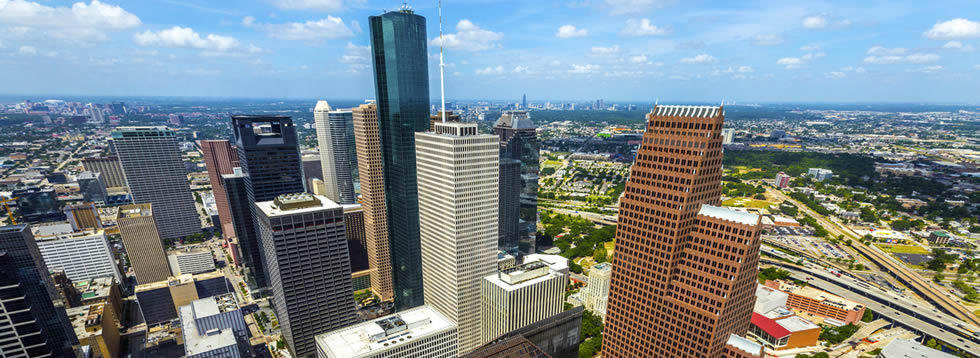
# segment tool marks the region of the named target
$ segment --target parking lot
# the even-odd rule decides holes
[[[812,236],[812,230],[801,228],[779,227],[770,228],[769,234],[765,238],[789,248],[795,248],[817,257],[825,257],[831,259],[838,259],[849,260],[854,258],[838,244],[833,244],[818,238]]]

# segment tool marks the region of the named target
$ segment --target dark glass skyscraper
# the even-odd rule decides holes
[[[22,341],[8,352],[5,347],[1,355],[13,357],[15,352],[29,352],[32,357],[38,344],[47,345],[41,349],[50,352],[52,357],[64,357],[73,356],[72,345],[78,342],[69,322],[62,299],[58,295],[48,269],[42,257],[30,228],[26,225],[0,226],[0,251],[4,251],[0,273],[8,281],[3,283],[4,288],[19,282],[19,290],[1,290],[0,294],[8,311],[20,311],[27,308],[32,318],[25,317],[24,312],[13,313],[8,317],[17,328]],[[38,327],[21,326],[29,320],[35,320]],[[33,332],[36,328],[40,328],[40,332]],[[6,318],[3,323],[9,323]]]
[[[250,210],[250,218],[242,221],[241,228],[250,232],[242,233],[235,230],[244,256],[249,255],[260,260],[244,260],[250,263],[259,287],[266,287],[268,273],[262,246],[256,225],[256,214],[254,203],[272,200],[280,194],[305,192],[301,158],[296,131],[291,118],[284,116],[232,116],[235,144],[238,149],[239,163],[244,175],[243,181],[247,195],[247,204]],[[250,247],[258,251],[249,251]]]
[[[501,249],[511,251],[515,248],[524,253],[535,253],[535,238],[537,219],[537,200],[539,169],[540,144],[536,136],[536,128],[527,111],[505,111],[493,128],[494,132],[500,139],[501,167],[511,160],[520,161],[519,178],[501,179],[501,190],[505,190],[503,183],[515,180],[520,182],[519,207],[519,220],[517,224],[517,240],[516,244],[501,237]],[[506,204],[504,198],[514,198],[513,192],[500,192],[502,206]],[[503,166],[500,175],[506,175]]]
[[[401,310],[423,305],[423,296],[415,142],[415,132],[428,131],[430,124],[430,110],[426,23],[426,19],[407,9],[369,17],[375,78],[377,106],[387,208],[389,237],[393,267],[395,308]]]

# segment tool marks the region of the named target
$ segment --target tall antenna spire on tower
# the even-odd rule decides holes
[[[444,72],[443,47],[442,13],[441,0],[439,0],[438,4],[439,10],[439,33],[440,53],[439,57],[440,61],[440,78],[441,100],[441,118],[443,123],[447,122],[446,121],[446,104],[445,95]]]

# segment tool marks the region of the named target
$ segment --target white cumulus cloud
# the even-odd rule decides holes
[[[718,62],[714,57],[707,54],[700,54],[693,57],[685,58],[681,58],[680,62],[684,63],[701,64]]]
[[[255,24],[250,26],[255,26],[266,32],[270,37],[285,40],[314,41],[350,37],[354,35],[353,31],[348,27],[340,17],[328,16],[326,18],[314,21],[310,20],[303,22],[294,22],[278,24]]]
[[[817,15],[819,16],[810,16],[803,18],[802,23],[803,27],[813,29],[817,29],[826,28],[828,21],[826,17]]]
[[[500,65],[499,65],[495,67],[488,67],[481,69],[480,69],[475,72],[480,75],[486,75],[503,74],[505,71],[504,67]]]
[[[442,41],[445,48],[476,52],[490,49],[498,46],[497,42],[503,39],[503,34],[481,28],[469,20],[463,19],[458,22],[456,26],[457,33],[453,34],[445,34]],[[430,41],[430,46],[439,46],[440,41],[438,36]]]
[[[76,2],[70,7],[54,7],[31,1],[19,0],[0,0],[0,23],[14,27],[25,29],[29,34],[43,37],[86,42],[108,40],[106,32],[123,30],[133,28],[143,24],[138,17],[118,6],[106,4],[96,0],[87,3],[83,2]]]
[[[775,62],[779,65],[782,65],[787,67],[788,68],[794,68],[799,66],[803,64],[804,62],[801,58],[787,57],[783,58],[781,58]]]
[[[573,25],[568,24],[560,27],[557,31],[555,36],[559,38],[568,38],[583,37],[588,35],[588,29],[579,29]]]
[[[586,64],[584,65],[572,64],[569,73],[574,73],[578,74],[591,73],[597,72],[600,68],[600,65]]]
[[[592,47],[590,52],[594,55],[599,56],[608,56],[617,54],[620,50],[619,45],[615,45],[610,47]]]
[[[911,53],[907,48],[887,48],[879,46],[873,46],[867,51],[867,55],[864,59],[864,63],[875,64],[919,64],[939,61],[940,57],[938,55],[929,53]]]
[[[624,27],[619,34],[626,36],[649,36],[666,35],[671,33],[671,29],[664,27],[660,27],[653,25],[647,17],[642,19],[631,19],[627,20]]]
[[[177,26],[157,32],[150,31],[134,34],[134,39],[136,43],[142,46],[177,47],[202,49],[216,51],[226,51],[237,48],[241,45],[239,41],[233,37],[210,34],[203,37],[192,29],[178,26]]]
[[[640,64],[649,62],[647,56],[643,55],[637,55],[636,56],[632,56],[628,59],[631,63]]]
[[[957,18],[948,21],[937,23],[928,31],[924,33],[925,37],[938,40],[957,39],[980,37],[980,22],[973,21],[962,18]]]

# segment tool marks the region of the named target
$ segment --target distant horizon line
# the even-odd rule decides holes
[[[23,97],[32,97],[45,98],[40,100],[57,100],[61,97],[70,98],[108,98],[131,99],[166,99],[199,100],[240,100],[291,101],[295,102],[325,100],[364,102],[375,98],[341,98],[315,97],[262,97],[240,96],[188,96],[166,95],[90,95],[68,94],[0,94],[0,100],[19,98],[19,101],[35,99]],[[767,104],[844,104],[848,105],[863,104],[890,104],[923,105],[970,106],[976,106],[980,103],[956,102],[911,102],[907,101],[859,100],[843,101],[823,100],[817,101],[795,100],[788,101],[726,100],[725,105],[740,106],[739,101],[744,105]],[[544,102],[561,103],[586,103],[601,100],[608,104],[642,104],[653,105],[658,99],[640,100],[633,100],[594,98],[592,99],[550,99],[528,100],[529,103],[540,103]],[[461,98],[453,99],[447,98],[447,102],[456,102],[460,101],[475,102],[483,101],[512,104],[522,102],[522,97],[511,99]],[[704,100],[675,100],[660,98],[659,102],[672,103],[722,104],[721,100],[712,101]],[[439,102],[430,100],[431,105]]]

